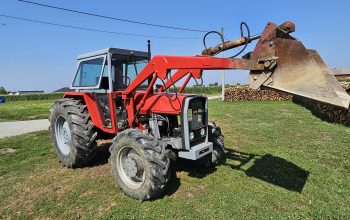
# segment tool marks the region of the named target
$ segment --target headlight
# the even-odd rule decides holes
[[[194,133],[192,132],[190,132],[190,140],[193,140],[194,138]]]
[[[200,132],[201,136],[204,136],[205,134],[205,129],[203,127]]]

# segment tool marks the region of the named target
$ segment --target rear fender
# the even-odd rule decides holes
[[[93,94],[93,93],[72,92],[71,92],[67,92],[64,94],[64,98],[71,98],[80,100],[85,104],[86,104],[90,117],[94,125],[94,126],[107,133],[113,134],[117,133],[116,127],[115,124],[112,124],[112,128],[108,128],[104,127],[102,121],[97,104],[97,103]],[[110,116],[113,117],[113,115]]]

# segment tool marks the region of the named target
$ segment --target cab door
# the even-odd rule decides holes
[[[112,90],[108,87],[110,87],[110,79],[108,59],[108,55],[107,54],[101,55],[79,60],[77,73],[73,82],[71,88],[83,92],[91,93],[96,103],[101,122],[104,128],[111,129],[116,128],[113,125],[111,114],[111,106],[114,106],[110,93]]]

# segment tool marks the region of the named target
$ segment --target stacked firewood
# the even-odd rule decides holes
[[[306,98],[295,96],[294,95],[293,101],[304,106],[309,109],[312,113],[327,121],[332,122],[343,124],[349,126],[350,126],[350,110],[348,109],[343,108],[320,102]],[[350,83],[341,83],[344,88],[348,91],[348,92],[350,96]]]
[[[248,87],[244,86],[239,86],[241,87],[230,87],[226,89],[225,90],[225,100],[228,101],[232,101],[253,100],[271,100],[275,101],[284,100],[291,100],[293,96],[282,92],[279,92],[271,90],[263,90],[257,91]]]
[[[340,123],[345,125],[350,126],[350,110],[343,108],[320,102],[310,99],[304,97],[294,96],[281,92],[270,90],[264,90],[256,91],[246,86],[241,86],[239,87],[232,87],[225,89],[225,100],[228,101],[256,100],[292,100],[296,103],[302,105],[308,109],[314,114],[323,119],[330,122]],[[350,96],[350,83],[342,83],[342,86],[348,91]]]
[[[322,103],[317,101],[302,97],[294,96],[293,101],[305,107],[311,111],[314,115],[316,115],[326,121],[338,123],[343,124],[349,126],[350,124],[350,110],[336,106],[325,103]]]
[[[340,83],[343,87],[344,89],[350,93],[350,82],[340,82]]]

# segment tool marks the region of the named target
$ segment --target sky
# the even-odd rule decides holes
[[[12,19],[0,16],[0,85],[11,91],[26,90],[42,90],[49,92],[66,86],[70,86],[76,72],[76,57],[81,54],[110,47],[147,51],[147,40],[151,39],[152,49],[152,55],[184,55],[188,56],[200,54],[203,49],[202,37],[205,33],[175,30],[110,20],[88,16],[31,5],[15,0],[0,0],[0,15],[14,16],[23,18],[108,31],[145,35],[166,36],[174,38],[196,38],[194,39],[170,39],[143,37],[135,37],[86,31],[46,25]],[[261,33],[268,21],[280,24],[288,20],[293,21],[296,25],[296,32],[292,34],[303,42],[307,48],[316,49],[330,68],[350,66],[350,15],[349,11],[350,1],[316,1],[312,0],[276,1],[240,1],[224,0],[220,1],[204,0],[148,1],[76,0],[31,0],[35,2],[46,4],[114,17],[156,24],[209,31],[224,28],[224,34],[226,38],[232,40],[240,37],[239,27],[240,21],[245,21],[249,26],[252,34]],[[247,71],[225,71],[226,83],[247,83]],[[205,84],[220,82],[221,76],[221,71],[210,71],[204,73],[203,79]],[[213,38],[207,41],[209,46],[214,46],[220,40]],[[225,52],[225,56],[233,55],[235,50]],[[255,44],[251,44],[246,51],[253,50]]]

